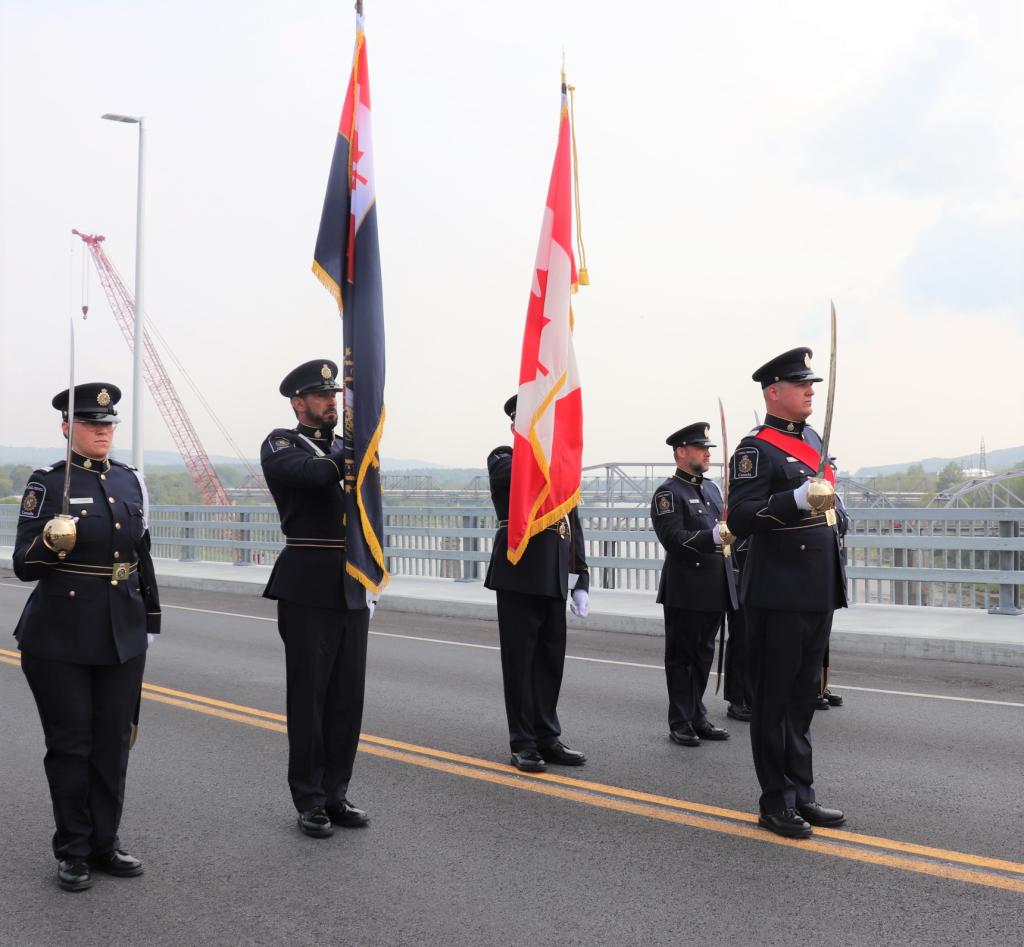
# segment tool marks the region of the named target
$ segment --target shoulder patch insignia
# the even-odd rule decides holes
[[[659,492],[655,497],[655,508],[657,515],[661,515],[674,512],[674,497],[672,492]]]
[[[759,456],[759,452],[757,448],[753,447],[742,448],[737,450],[733,460],[734,469],[733,476],[736,479],[751,479],[757,476],[757,471]]]
[[[46,495],[46,489],[45,485],[32,481],[27,484],[25,492],[23,496],[20,508],[20,516],[30,518],[39,518]]]
[[[293,442],[288,438],[279,436],[268,438],[268,442],[271,448],[274,452],[293,446]]]

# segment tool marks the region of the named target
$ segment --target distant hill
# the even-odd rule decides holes
[[[34,468],[48,465],[64,457],[66,452],[66,444],[43,448],[6,446],[0,444],[0,464],[26,464]],[[177,469],[185,469],[180,456],[176,451],[146,450],[145,455],[145,463],[147,467],[157,467]],[[443,465],[415,459],[402,459],[382,458],[382,469],[386,472],[413,470],[445,469]],[[240,465],[238,458],[219,455],[213,455],[210,459],[215,466]],[[131,449],[114,449],[113,457],[125,462],[131,462]],[[249,463],[256,467],[260,467],[258,458],[250,458]]]
[[[896,464],[859,468],[854,476],[860,478],[903,473],[913,464],[920,463],[926,472],[936,473],[952,461],[963,467],[978,467],[978,454],[974,453],[953,457],[933,457],[918,461],[912,461]],[[1010,469],[1024,464],[1024,446],[992,450],[987,451],[987,469],[996,471]]]

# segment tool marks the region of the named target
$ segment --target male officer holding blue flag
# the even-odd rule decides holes
[[[261,464],[269,488],[277,506],[286,543],[273,568],[264,596],[278,601],[278,624],[286,655],[289,755],[288,778],[300,830],[313,838],[333,835],[333,826],[358,827],[368,824],[368,816],[348,802],[347,795],[362,720],[368,628],[371,612],[363,586],[347,572],[346,494],[344,487],[344,441],[333,433],[339,417],[337,365],[329,359],[316,359],[298,366],[284,378],[278,390],[289,399],[299,424],[294,428],[273,430],[261,446]]]

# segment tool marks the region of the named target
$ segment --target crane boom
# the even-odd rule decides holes
[[[204,502],[210,504],[227,505],[231,503],[165,368],[147,330],[144,334],[144,357],[143,362],[145,382],[156,403],[187,469]],[[79,236],[89,249],[116,321],[130,349],[134,350],[134,300],[117,271],[101,246],[106,237],[99,235],[88,235],[73,229],[72,233]]]

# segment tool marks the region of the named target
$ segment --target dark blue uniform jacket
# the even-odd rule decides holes
[[[92,461],[73,453],[69,498],[69,514],[78,517],[76,546],[62,559],[43,544],[43,526],[61,510],[66,462],[33,472],[21,501],[13,562],[16,575],[24,581],[38,580],[14,631],[21,651],[43,659],[85,665],[120,664],[143,653],[148,647],[147,632],[160,632],[160,605],[150,551],[150,537],[144,521],[143,489],[134,468],[116,461]]]
[[[837,525],[829,526],[824,515],[814,515],[797,507],[793,492],[816,473],[795,457],[757,437],[758,426],[740,442],[731,460],[729,527],[736,534],[750,537],[739,590],[745,606],[790,611],[827,611],[847,605],[845,570],[842,554],[842,542],[849,520],[837,496]],[[793,432],[782,432],[819,450],[821,441],[815,430],[796,424]]]
[[[584,537],[575,507],[560,524],[554,524],[531,538],[525,552],[517,564],[513,565],[507,558],[508,541],[507,522],[509,508],[512,465],[512,447],[500,445],[488,457],[487,462],[492,499],[500,524],[495,537],[485,585],[489,589],[518,592],[565,600],[568,594],[568,574],[578,574],[575,590],[589,591],[589,573],[585,555]]]
[[[651,515],[655,530],[666,552],[660,580],[657,601],[671,607],[699,611],[724,611],[738,606],[732,565],[723,554],[722,547],[715,544],[712,531],[722,514],[722,497],[717,485],[701,476],[697,476],[678,470],[658,488],[652,500]]]
[[[345,567],[346,508],[343,480],[343,444],[340,438],[316,438],[313,431],[300,425],[299,429],[274,429],[261,447],[261,464],[268,486],[277,506],[286,543],[273,568],[264,596],[329,609],[363,609],[367,608],[365,590],[358,581],[347,575]]]

